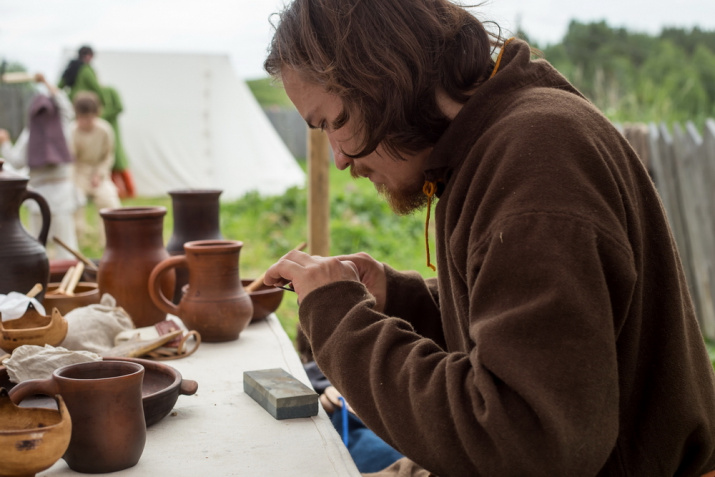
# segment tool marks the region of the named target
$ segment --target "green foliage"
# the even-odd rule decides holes
[[[262,78],[247,81],[247,84],[261,106],[265,108],[275,107],[284,108],[294,108],[281,84],[270,78]]]
[[[715,115],[715,32],[707,32],[696,28],[689,30],[674,28],[664,29],[659,37],[630,32],[622,28],[611,28],[605,22],[583,23],[572,21],[561,43],[543,48],[544,56],[614,122],[664,122],[668,123],[692,121],[701,127],[707,118]]]

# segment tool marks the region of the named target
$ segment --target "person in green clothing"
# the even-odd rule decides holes
[[[134,182],[129,170],[128,161],[119,132],[118,117],[123,110],[123,105],[116,89],[101,85],[91,64],[94,54],[93,48],[86,45],[79,48],[77,58],[71,60],[63,73],[58,86],[63,89],[67,90],[68,96],[73,100],[78,91],[93,91],[98,97],[102,107],[102,118],[109,122],[115,134],[115,163],[112,170],[112,180],[117,187],[122,198],[135,196]]]
[[[112,180],[118,188],[121,197],[135,197],[135,192],[133,178],[130,172],[128,158],[122,144],[118,119],[119,114],[123,111],[123,106],[120,95],[114,87],[108,86],[103,86],[102,90],[105,103],[103,109],[102,116],[113,128],[115,135],[115,162],[112,171]]]
[[[91,91],[97,94],[103,107],[105,102],[101,86],[98,80],[95,72],[90,63],[94,55],[93,49],[89,46],[84,45],[78,51],[78,57],[71,60],[63,73],[58,86],[63,89],[67,90],[68,95],[72,101],[78,91]]]

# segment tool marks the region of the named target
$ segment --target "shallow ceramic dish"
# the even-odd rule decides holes
[[[72,426],[70,416],[62,398],[58,396],[51,400],[56,404],[57,409],[19,407],[12,403],[5,388],[1,388],[0,393],[0,469],[3,476],[33,476],[37,473],[50,467],[64,454],[70,442]]]
[[[30,302],[24,315],[20,318],[6,321],[0,321],[0,348],[9,354],[16,348],[23,345],[56,346],[62,343],[66,336],[68,329],[68,323],[59,311],[53,310],[51,315],[41,315]]]
[[[79,282],[75,288],[73,296],[62,294],[54,294],[53,292],[59,287],[60,283],[57,282],[48,284],[47,291],[43,301],[43,305],[47,311],[57,308],[63,316],[76,308],[100,303],[100,295],[97,283],[91,282]]]
[[[249,294],[253,304],[253,314],[251,322],[259,321],[264,319],[271,313],[275,312],[281,304],[284,294],[284,290],[280,288],[267,286],[268,285],[261,284],[259,288]],[[245,287],[250,284],[253,280],[242,280],[242,285]]]
[[[145,369],[145,373],[142,388],[144,414],[147,427],[157,423],[170,413],[180,395],[194,395],[198,388],[198,382],[191,380],[183,379],[179,371],[168,365],[149,360],[137,358],[120,358],[103,358],[107,360],[132,361],[141,364]],[[46,396],[36,396],[23,400],[22,406],[53,407],[53,400]],[[5,367],[0,366],[0,386],[10,390],[15,384],[10,381]]]

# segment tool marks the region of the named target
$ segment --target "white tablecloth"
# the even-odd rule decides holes
[[[249,370],[282,368],[309,386],[309,381],[289,339],[275,315],[270,315],[266,320],[249,325],[236,341],[221,343],[202,343],[199,349],[189,357],[164,362],[180,371],[183,378],[198,381],[198,392],[193,396],[180,395],[172,413],[156,424],[148,428],[146,445],[139,463],[134,467],[111,475],[141,476],[202,477],[237,476],[360,476],[358,470],[322,407],[317,416],[311,418],[276,420],[256,402],[243,392],[242,373]],[[63,459],[37,476],[81,475],[69,469]]]

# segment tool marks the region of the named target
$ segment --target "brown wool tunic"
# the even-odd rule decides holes
[[[300,308],[300,320],[318,364],[368,426],[407,457],[438,476],[674,476],[697,476],[715,468],[715,383],[674,242],[656,190],[638,157],[609,121],[544,60],[531,61],[528,44],[516,40],[507,45],[498,74],[479,87],[434,148],[426,178],[446,182],[435,209],[438,280],[388,269],[388,300],[384,315],[373,310],[374,299],[359,282],[338,282],[320,288],[306,296]]]

